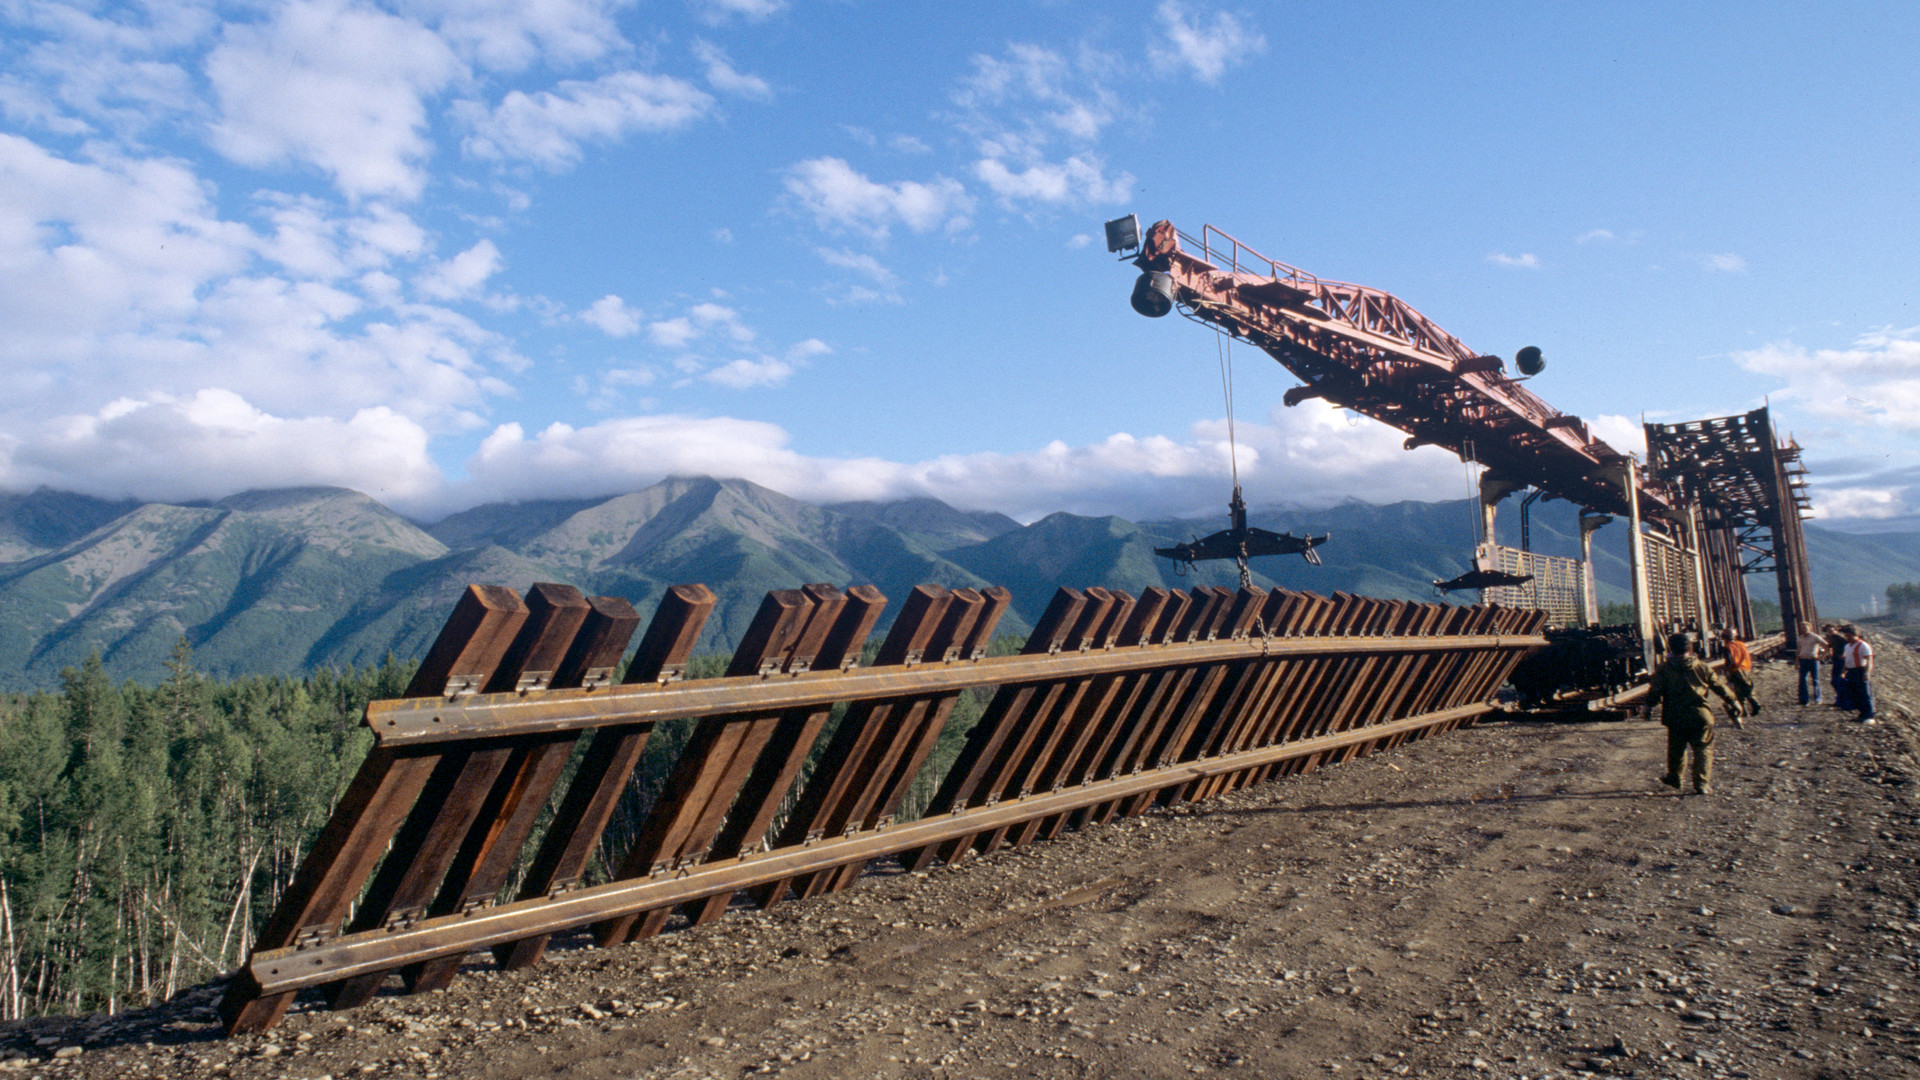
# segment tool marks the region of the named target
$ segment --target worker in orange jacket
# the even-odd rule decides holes
[[[1734,692],[1744,715],[1758,715],[1762,707],[1753,696],[1753,658],[1747,646],[1737,638],[1731,628],[1724,628],[1722,632],[1722,640],[1727,658],[1725,669],[1727,680]]]

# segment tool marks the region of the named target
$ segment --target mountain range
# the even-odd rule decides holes
[[[1235,584],[1231,564],[1203,564],[1186,577],[1151,550],[1223,528],[1221,520],[1141,522],[1058,513],[1025,525],[998,513],[961,511],[933,499],[811,505],[745,481],[687,476],[614,497],[479,506],[428,525],[409,521],[366,495],[336,487],[254,491],[206,504],[135,503],[50,491],[0,497],[0,688],[23,689],[55,685],[61,670],[99,652],[114,676],[153,682],[182,636],[192,645],[197,667],[221,678],[421,655],[465,584],[481,581],[523,589],[535,581],[567,582],[590,594],[623,595],[646,612],[662,589],[676,583],[705,582],[720,596],[700,648],[724,652],[737,640],[766,590],[816,582],[874,584],[897,602],[917,583],[1009,587],[1015,600],[1003,630],[1024,634],[1058,585],[1103,585],[1134,591],[1153,585]],[[1318,567],[1290,557],[1258,560],[1256,584],[1399,598],[1432,598],[1432,583],[1468,569],[1475,519],[1467,501],[1378,505],[1356,502],[1321,510],[1255,509],[1250,522],[1275,531],[1332,535]],[[1817,598],[1835,614],[1853,614],[1891,582],[1920,580],[1920,534],[1844,534],[1808,527]],[[1536,506],[1529,528],[1534,551],[1577,555],[1574,510],[1563,503]],[[1622,529],[1601,531],[1595,559],[1603,603],[1628,596]],[[1519,525],[1510,501],[1503,509],[1500,536],[1514,543]],[[1772,597],[1770,581],[1754,578],[1756,596]]]

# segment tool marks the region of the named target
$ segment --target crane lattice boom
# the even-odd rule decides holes
[[[1375,288],[1325,280],[1265,256],[1209,225],[1196,240],[1162,220],[1149,230],[1134,261],[1145,273],[1140,288],[1167,288],[1167,298],[1185,314],[1262,348],[1304,382],[1283,396],[1288,406],[1316,397],[1361,413],[1407,433],[1407,449],[1434,444],[1485,465],[1496,475],[1598,511],[1625,514],[1627,499],[1621,471],[1631,460],[1595,436],[1580,418],[1559,412],[1508,375],[1500,357],[1479,354],[1397,297]],[[1638,474],[1643,511],[1662,516],[1675,505],[1672,496],[1656,478]],[[1154,274],[1168,275],[1163,283],[1149,284]]]

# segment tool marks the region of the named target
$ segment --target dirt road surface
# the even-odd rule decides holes
[[[1649,720],[1567,723],[1498,722],[1331,769],[925,875],[875,874],[845,895],[758,912],[737,910],[716,926],[611,950],[564,948],[536,971],[504,976],[475,961],[451,991],[415,999],[395,994],[356,1012],[331,1014],[309,1000],[269,1034],[224,1040],[212,1022],[213,988],[126,1018],[36,1021],[0,1031],[0,1067],[37,1077],[431,1078],[1044,1077],[1647,1077],[1920,1078],[1920,807],[1916,807],[1920,655],[1881,640],[1879,723],[1795,703],[1789,663],[1764,664],[1758,680],[1765,711],[1740,731],[1721,725],[1716,795],[1684,798],[1658,785],[1665,732]]]

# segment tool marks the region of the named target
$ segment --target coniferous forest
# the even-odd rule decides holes
[[[374,668],[216,682],[196,673],[187,644],[179,643],[164,681],[153,687],[112,683],[98,657],[63,672],[61,690],[0,698],[0,1018],[135,1008],[237,967],[372,739],[361,722],[367,700],[399,695],[416,665],[391,661]]]
[[[112,682],[98,657],[63,672],[61,690],[0,697],[0,1020],[47,1014],[114,1013],[155,1003],[239,966],[373,740],[362,722],[368,701],[401,696],[418,665],[389,658],[378,667],[218,681],[198,673],[183,639],[158,686]],[[660,725],[604,836],[588,878],[604,881],[642,825],[692,727],[691,720]],[[987,690],[963,693],[936,748],[906,798],[902,818],[918,817],[987,702]],[[728,655],[694,656],[685,673],[691,679],[720,676]],[[988,648],[994,656],[1018,651],[1022,639],[1002,634]],[[838,710],[815,750],[829,742]]]

